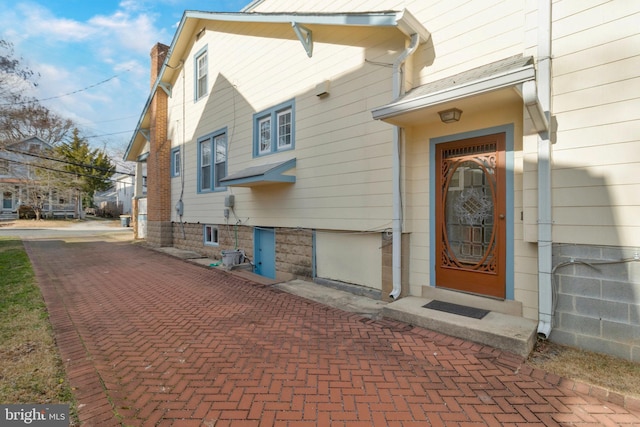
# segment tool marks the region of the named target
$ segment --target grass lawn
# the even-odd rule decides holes
[[[73,422],[75,414],[73,395],[66,379],[63,365],[56,348],[45,304],[35,280],[32,267],[20,239],[0,238],[0,403],[47,404],[69,404]]]

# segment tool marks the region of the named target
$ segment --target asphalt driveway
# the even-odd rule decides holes
[[[394,321],[374,320],[336,309],[218,270],[201,267],[133,243],[95,236],[69,239],[29,240],[25,243],[49,310],[58,345],[79,406],[79,416],[84,426],[323,426],[465,426],[495,425],[561,426],[640,425],[640,412],[573,391],[561,379],[527,367],[517,356]]]

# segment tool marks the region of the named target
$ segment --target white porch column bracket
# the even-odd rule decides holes
[[[292,22],[291,24],[298,38],[302,44],[308,56],[308,57],[312,57],[313,49],[313,44],[312,31],[309,29],[301,25],[296,22]]]
[[[150,133],[149,129],[146,129],[140,128],[139,131],[140,134],[144,137],[147,142],[150,142]]]
[[[159,81],[158,86],[168,95],[166,96],[172,97],[172,85],[166,82]]]

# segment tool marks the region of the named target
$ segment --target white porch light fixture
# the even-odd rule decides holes
[[[451,123],[458,122],[460,119],[462,112],[462,111],[456,108],[452,108],[452,109],[445,110],[438,112],[440,118],[443,123]]]

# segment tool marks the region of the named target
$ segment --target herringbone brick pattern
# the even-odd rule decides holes
[[[314,426],[358,427],[463,426],[587,426],[640,425],[639,413],[559,386],[561,380],[527,368],[520,358],[486,347],[397,322],[370,320],[250,282],[221,271],[203,268],[129,243],[94,241],[27,241],[26,245],[48,306],[60,350],[79,403],[79,415],[84,425],[257,427]]]

